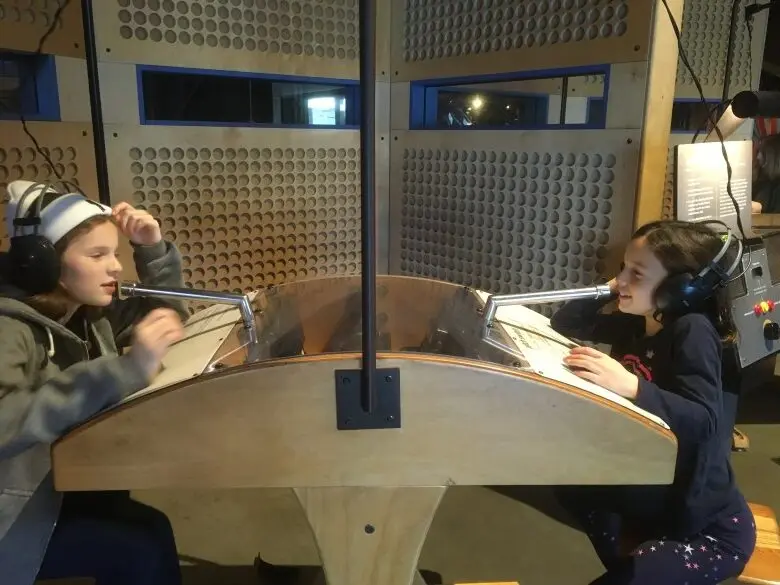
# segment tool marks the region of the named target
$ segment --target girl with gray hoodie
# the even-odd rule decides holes
[[[181,258],[174,245],[163,240],[158,223],[147,213],[122,202],[112,208],[93,202],[80,193],[59,193],[47,184],[16,180],[7,186],[6,222],[12,249],[0,258],[0,574],[3,585],[31,585],[35,580],[90,576],[100,585],[180,585],[178,558],[170,523],[162,513],[132,500],[127,493],[58,494],[53,487],[50,470],[50,444],[73,427],[151,383],[170,345],[182,337],[187,311],[179,302],[136,298],[118,301],[116,294],[122,267],[117,258],[120,234],[130,239],[139,280],[150,285],[182,286]],[[119,356],[118,348],[129,346],[130,350]]]

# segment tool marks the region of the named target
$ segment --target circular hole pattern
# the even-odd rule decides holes
[[[600,275],[609,242],[617,158],[610,153],[588,152],[512,152],[473,150],[438,150],[409,148],[404,151],[403,174],[401,178],[400,269],[403,273],[430,277],[466,285],[500,294],[557,288],[587,286]],[[536,308],[544,314],[550,314],[556,307],[547,305]]]
[[[667,162],[666,176],[662,206],[662,219],[674,219],[674,147],[670,146]]]
[[[288,147],[184,148],[172,144],[166,147],[139,146],[130,149],[127,163],[131,174],[132,204],[148,211],[160,220],[165,237],[176,242],[182,253],[185,281],[191,287],[239,291],[325,275],[358,273],[360,269],[360,213],[359,152],[357,148],[292,148]]]
[[[404,29],[404,58],[408,62],[455,57],[459,56],[583,41],[621,36],[627,32],[629,0],[526,0],[522,2],[503,2],[499,0],[450,0],[446,2],[436,2],[429,0],[407,0]]]
[[[10,182],[20,179],[35,181],[50,181],[55,182],[59,180],[49,164],[42,155],[33,148],[29,147],[19,148],[14,147],[10,148],[0,148],[0,193],[5,194],[5,189]],[[77,150],[72,147],[51,147],[42,146],[41,149],[49,158],[62,178],[78,186],[79,182],[78,177],[79,171]],[[0,249],[6,249],[9,243],[4,225],[0,237]],[[4,217],[4,201],[1,210]]]
[[[54,20],[54,15],[59,7],[59,3],[46,0],[27,0],[11,3],[5,2],[0,7],[0,21],[7,21],[9,22],[48,28]],[[61,29],[63,25],[61,18],[56,25],[56,29]]]
[[[710,0],[706,2],[690,2],[685,5],[681,29],[683,46],[689,62],[706,92],[711,87],[717,96],[722,89],[730,31],[731,0]],[[734,45],[734,58],[732,70],[732,93],[749,89],[752,85],[751,81],[750,44],[748,27],[744,18],[739,18]],[[697,94],[693,79],[681,60],[678,64],[677,75],[678,94],[681,85],[689,86],[693,96]]]
[[[356,60],[358,56],[358,0],[228,0],[215,3],[208,0],[116,0],[119,8],[117,14],[120,36],[126,39],[149,40],[156,43],[253,51],[344,60]]]

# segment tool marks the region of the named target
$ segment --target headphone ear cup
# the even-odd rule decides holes
[[[690,295],[689,291],[693,276],[689,273],[682,273],[669,276],[657,287],[655,294],[655,302],[656,306],[659,311],[671,311],[683,309],[686,301]]]
[[[727,284],[728,278],[723,278],[719,272],[713,269],[702,276],[698,277],[696,285],[697,298],[699,301],[703,301],[715,294],[718,289]]]
[[[11,237],[11,245],[8,253],[10,264],[9,280],[30,295],[44,294],[55,290],[59,282],[61,266],[59,255],[51,242],[41,235],[31,234]]]

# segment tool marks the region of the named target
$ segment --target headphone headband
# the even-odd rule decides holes
[[[10,213],[7,218],[11,222],[7,229],[11,235],[11,244],[8,255],[11,268],[8,277],[9,281],[30,295],[44,294],[57,289],[61,272],[61,261],[55,245],[68,231],[93,216],[110,214],[110,208],[90,199],[73,183],[65,181],[60,182],[66,188],[65,192],[55,187],[56,183],[19,181],[24,185],[11,182],[8,189],[16,208],[12,217]],[[82,205],[84,201],[96,207]],[[30,197],[36,198],[30,206]],[[47,219],[44,227],[42,215]],[[23,228],[33,228],[30,233]]]
[[[706,225],[713,224],[725,227],[725,233],[721,237],[724,243],[721,249],[716,255],[699,273],[698,277],[703,277],[711,270],[715,271],[722,279],[726,283],[734,273],[741,261],[744,246],[742,241],[736,237],[730,227],[720,220],[706,220],[699,222],[692,222],[701,225]],[[738,246],[738,251],[732,264],[725,272],[719,263],[724,257],[730,248],[732,241],[736,241]]]
[[[720,220],[706,220],[698,222],[678,222],[678,225],[718,225],[724,228],[719,236],[722,246],[712,259],[707,262],[696,274],[686,273],[669,275],[661,284],[656,291],[656,304],[659,311],[683,312],[691,309],[699,303],[711,297],[718,288],[727,285],[738,267],[741,263],[744,246],[743,242],[734,234],[729,226]],[[734,260],[728,268],[724,269],[720,264],[732,246],[735,241],[738,249]]]
[[[14,231],[14,236],[20,236],[21,228],[26,227],[33,226],[35,235],[39,235],[39,231],[41,223],[41,213],[43,205],[43,200],[46,194],[50,192],[57,193],[52,183],[34,182],[26,189],[18,200],[13,221]],[[39,195],[33,203],[34,209],[34,214],[30,215],[30,209],[25,208],[24,204],[29,197],[33,195],[37,191],[39,191]]]

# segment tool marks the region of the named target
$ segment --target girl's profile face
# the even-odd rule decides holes
[[[119,231],[113,222],[107,221],[95,226],[85,233],[77,235],[69,244],[62,255],[60,284],[77,304],[103,308],[112,302],[122,270],[122,266],[117,257],[119,242]]]
[[[619,303],[618,307],[621,312],[637,315],[652,315],[656,308],[654,300],[654,293],[661,282],[668,276],[668,272],[647,245],[645,237],[641,237],[630,241],[626,249],[623,266],[617,278],[619,297]]]

